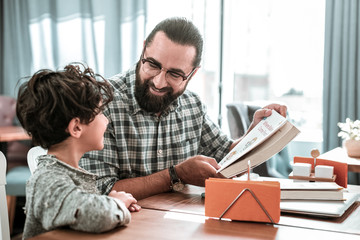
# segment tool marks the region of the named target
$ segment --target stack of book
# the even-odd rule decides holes
[[[360,193],[351,193],[345,188],[333,182],[297,182],[291,179],[285,179],[262,177],[257,181],[277,181],[280,183],[281,193],[281,199],[280,206],[281,212],[301,214],[325,217],[339,217],[343,215],[347,209],[355,203],[360,196]]]
[[[336,200],[341,201],[345,200],[344,195],[344,188],[340,186],[334,182],[295,182],[289,179],[280,179],[281,196],[281,200]]]

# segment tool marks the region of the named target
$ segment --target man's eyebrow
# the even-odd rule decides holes
[[[181,74],[181,75],[185,75],[184,71],[181,69],[175,68],[171,68],[167,70],[169,71]],[[146,58],[146,59],[151,61],[160,68],[162,68],[162,64],[153,58],[151,57],[150,57]]]
[[[151,57],[147,57],[146,59],[151,61],[152,62],[156,65],[160,67],[161,69],[162,67],[161,63],[160,63],[153,58]]]

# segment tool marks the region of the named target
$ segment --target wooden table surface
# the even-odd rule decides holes
[[[31,138],[21,126],[0,126],[0,151],[4,153],[5,157],[7,154],[7,143],[13,141],[28,140],[32,139]]]
[[[326,159],[340,162],[347,163],[348,165],[348,171],[351,172],[359,172],[360,174],[360,159],[358,158],[352,158],[348,156],[345,149],[340,147],[338,147],[325,153],[320,155],[318,158],[322,159]]]
[[[211,219],[207,219],[203,216],[196,215],[185,213],[147,209],[142,209],[140,212],[132,213],[132,220],[130,224],[124,227],[117,228],[111,231],[100,234],[94,234],[75,231],[67,229],[50,231],[32,238],[34,240],[54,240],[73,239],[80,240],[84,239],[91,240],[99,239],[114,240],[122,239],[123,240],[146,239],[155,240],[167,239],[171,240],[204,239],[208,240],[247,239],[297,239],[300,235],[302,239],[324,239],[328,240],[359,239],[359,236],[349,234],[317,230],[305,228],[257,223],[221,221]]]
[[[187,185],[183,192],[159,194],[139,201],[138,203],[142,206],[142,210],[136,213],[132,213],[132,220],[130,224],[125,227],[118,228],[106,233],[98,234],[85,233],[66,229],[50,231],[32,239],[47,239],[51,240],[60,239],[170,239],[276,239],[296,239],[299,235],[303,239],[360,239],[360,203],[358,202],[354,205],[340,218],[324,218],[304,216],[292,214],[282,214],[279,223],[274,225],[270,224],[248,222],[230,221],[221,221],[208,218],[204,216],[204,198],[201,197],[201,193],[204,192],[204,188]],[[348,188],[352,191],[360,192],[360,186],[351,186]]]
[[[31,139],[31,138],[22,127],[18,126],[1,126],[0,129],[0,142],[6,142],[22,140],[27,140]]]
[[[308,228],[312,229],[346,233],[359,234],[360,236],[360,202],[357,202],[346,211],[342,217],[336,218],[330,218],[316,217],[296,214],[282,213],[278,225],[298,227]],[[164,211],[168,211],[186,213],[203,216],[205,213],[204,198],[201,197],[201,193],[204,192],[204,188],[188,185],[187,185],[183,192],[171,193],[172,194],[167,193],[159,194],[139,201],[138,204],[144,208]],[[360,186],[350,185],[348,187],[349,191],[360,193]]]

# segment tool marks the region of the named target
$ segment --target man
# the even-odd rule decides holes
[[[131,69],[122,75],[116,75],[109,80],[114,87],[114,100],[108,106],[104,113],[109,119],[108,129],[105,134],[104,149],[86,154],[80,163],[84,168],[99,175],[98,182],[100,190],[107,195],[112,189],[131,193],[135,198],[140,199],[156,194],[172,190],[181,190],[182,184],[190,184],[204,186],[205,180],[210,177],[223,177],[215,172],[220,166],[216,163],[221,160],[239,140],[234,142],[230,139],[209,119],[204,105],[196,94],[186,90],[186,86],[199,69],[203,45],[203,40],[197,28],[188,20],[181,18],[170,18],[159,23],[145,40],[142,53],[139,62]],[[286,106],[273,104],[256,112],[250,128],[254,126],[263,118],[271,114],[273,108],[285,117],[286,111]]]

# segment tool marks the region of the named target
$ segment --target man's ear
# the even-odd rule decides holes
[[[82,132],[82,125],[79,118],[73,118],[69,123],[67,129],[68,133],[73,137],[78,138],[81,136]]]

